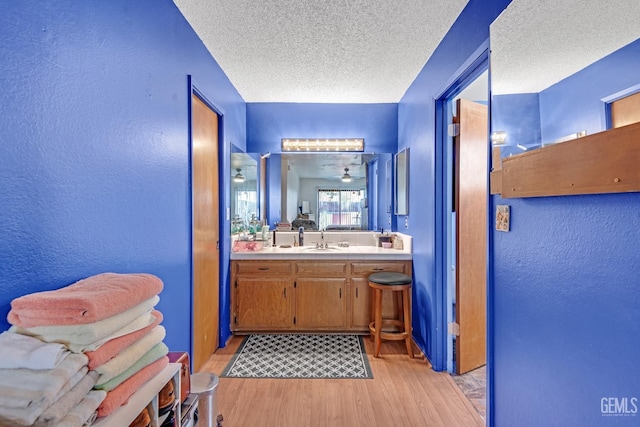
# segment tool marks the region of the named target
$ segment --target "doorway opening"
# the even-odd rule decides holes
[[[488,193],[489,111],[488,50],[483,50],[477,57],[470,59],[467,66],[436,102],[438,115],[437,126],[440,130],[442,149],[439,155],[441,187],[438,215],[443,226],[438,245],[442,255],[438,264],[442,281],[441,314],[445,328],[441,338],[447,372],[457,375],[454,380],[474,405],[482,417],[486,418],[486,376],[485,372],[487,345],[487,268]],[[456,381],[466,372],[472,372],[469,384],[475,385],[475,389],[470,390],[463,381]]]

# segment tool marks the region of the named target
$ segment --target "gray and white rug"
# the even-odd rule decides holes
[[[362,337],[354,335],[320,334],[257,334],[247,336],[230,362],[222,373],[221,377],[256,378],[373,378],[362,340]]]

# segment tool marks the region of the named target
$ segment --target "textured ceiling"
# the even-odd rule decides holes
[[[254,0],[173,0],[217,61],[246,102],[362,103],[394,103],[399,101],[466,4],[468,0]]]
[[[536,93],[541,91],[640,37],[640,0],[514,0],[491,26],[491,77],[493,94],[522,93]]]

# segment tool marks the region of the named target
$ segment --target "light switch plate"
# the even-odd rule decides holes
[[[505,232],[509,232],[510,224],[510,205],[497,205],[496,214],[496,230]]]

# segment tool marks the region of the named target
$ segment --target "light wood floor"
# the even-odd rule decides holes
[[[221,378],[216,392],[217,412],[223,414],[223,427],[305,427],[309,426],[354,427],[364,426],[395,427],[444,426],[448,427],[465,426],[483,426],[484,422],[448,374],[434,372],[424,357],[408,358],[403,342],[382,342],[381,358],[376,359],[372,357],[373,348],[371,340],[366,337],[365,344],[374,379],[253,379]],[[200,372],[213,372],[219,376],[244,338],[237,336],[231,338],[227,346],[213,354]]]

